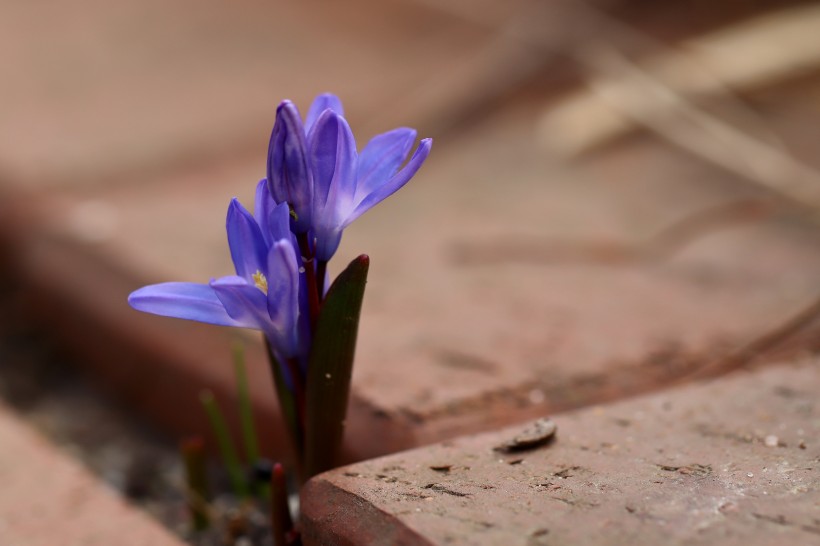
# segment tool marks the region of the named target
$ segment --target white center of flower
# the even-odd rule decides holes
[[[265,276],[261,271],[257,270],[252,276],[255,286],[260,289],[263,293],[267,294],[268,289],[268,285],[267,280]]]

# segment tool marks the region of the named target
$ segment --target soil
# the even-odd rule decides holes
[[[184,490],[183,464],[174,440],[158,433],[116,401],[97,389],[87,377],[80,376],[72,364],[72,357],[61,350],[26,312],[25,294],[20,292],[9,279],[3,278],[0,284],[0,398],[46,437],[82,463],[110,487],[144,510],[184,540],[201,546],[234,545],[253,546],[270,544],[267,518],[256,508],[241,507],[230,493],[227,478],[217,461],[209,461],[209,484],[214,495],[209,510],[217,523],[205,532],[193,533]]]

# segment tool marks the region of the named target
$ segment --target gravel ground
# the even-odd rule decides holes
[[[158,433],[116,401],[98,390],[71,365],[71,357],[61,351],[25,312],[25,295],[16,290],[12,282],[0,281],[0,398],[52,441],[81,462],[110,486],[190,543],[204,546],[230,544],[251,546],[270,543],[266,537],[267,520],[255,509],[245,509],[246,516],[241,516],[235,501],[227,493],[226,479],[218,464],[211,462],[209,470],[211,488],[218,494],[212,505],[213,512],[219,516],[220,524],[204,534],[193,535],[190,530],[190,520],[183,491],[183,466],[174,441]],[[229,528],[249,527],[249,532],[230,537]]]

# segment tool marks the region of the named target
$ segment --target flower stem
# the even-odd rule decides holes
[[[301,370],[297,360],[294,358],[284,359],[293,382],[297,413],[301,429],[304,430],[306,420],[305,415],[305,381],[301,374]]]
[[[320,292],[317,288],[317,280],[314,256],[312,251],[307,233],[303,233],[296,236],[299,245],[306,276],[306,284],[308,292],[308,299],[311,329],[312,333],[315,329],[320,309]]]
[[[290,435],[295,456],[294,462],[297,475],[302,476],[302,462],[304,455],[304,431],[294,389],[289,388],[284,376],[284,365],[276,356],[267,337],[265,341],[275,388],[281,411]]]
[[[210,524],[207,510],[208,490],[205,459],[204,441],[199,435],[185,439],[181,442],[180,447],[184,463],[188,500],[188,508],[192,517],[194,531],[201,531],[207,528]]]
[[[287,539],[294,529],[288,502],[288,496],[284,470],[282,464],[277,462],[273,467],[271,477],[272,500],[271,505],[271,521],[274,539],[274,543],[278,545],[288,545],[291,541]]]
[[[325,278],[327,273],[327,268],[328,260],[317,260],[316,286],[318,297],[320,303],[324,300],[324,296]]]

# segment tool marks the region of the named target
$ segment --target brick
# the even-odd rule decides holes
[[[587,15],[558,5],[530,7],[526,2],[459,2],[443,7],[427,3],[355,1],[340,5],[307,6],[295,3],[280,5],[259,1],[247,2],[240,8],[214,0],[167,3],[156,0],[109,3],[98,0],[82,0],[71,7],[6,4],[0,7],[0,61],[5,69],[0,110],[0,166],[19,183],[35,187],[135,183],[163,168],[212,160],[216,157],[262,151],[276,102],[286,96],[305,107],[312,96],[331,87],[345,98],[349,117],[368,133],[411,117],[427,129],[450,129],[486,111],[486,104],[504,99],[509,88],[539,78],[540,71],[566,78],[567,63],[556,62],[552,54],[598,31]],[[682,11],[634,9],[627,3],[615,12],[642,27],[651,26],[657,35],[674,40],[704,26],[749,12],[749,6],[733,6],[716,14],[712,4]],[[534,33],[549,37],[550,45],[541,50],[515,37]],[[625,3],[595,0],[596,9]]]
[[[820,384],[820,360],[812,359],[793,366],[778,367],[755,373],[739,373],[729,377],[629,401],[556,416],[557,435],[551,444],[514,454],[501,453],[493,449],[519,433],[521,426],[471,437],[463,437],[432,446],[340,468],[313,478],[301,492],[305,544],[738,544],[815,544],[820,538],[816,509],[820,500],[817,464],[820,423],[816,397]]]
[[[820,264],[817,248],[820,229],[785,208],[762,217],[740,218],[705,231],[658,259],[613,259],[610,254],[569,254],[561,249],[590,241],[605,249],[645,239],[679,219],[722,204],[765,199],[756,189],[653,141],[642,138],[574,165],[549,160],[528,135],[540,102],[520,99],[459,139],[436,144],[429,163],[408,187],[348,228],[333,271],[360,252],[370,253],[372,265],[360,332],[348,442],[348,457],[357,460],[429,443],[459,434],[490,429],[535,416],[653,390],[679,381],[783,322],[814,299]],[[195,391],[207,386],[229,401],[233,390],[225,335],[212,328],[140,315],[125,306],[127,292],[145,283],[172,280],[204,281],[230,271],[223,219],[229,197],[239,195],[248,205],[261,166],[239,160],[156,176],[142,184],[34,195],[28,205],[5,203],[22,224],[3,229],[10,238],[28,236],[42,244],[16,242],[13,258],[53,331],[86,355],[97,376],[109,377],[143,407],[185,433],[201,425]],[[268,373],[257,338],[251,337],[255,395],[261,418],[275,415]],[[816,323],[782,350],[794,352],[817,347]],[[101,331],[106,344],[83,333]]]
[[[145,514],[128,504],[113,491],[93,477],[79,464],[29,428],[4,405],[0,405],[0,474],[3,486],[0,490],[0,543],[16,546],[48,546],[56,544],[67,546],[106,546],[112,544],[131,546],[150,544],[154,546],[181,546],[182,542]]]
[[[72,7],[4,4],[0,9],[0,63],[5,67],[0,110],[0,166],[18,182],[35,187],[138,181],[162,166],[196,163],[249,150],[264,153],[277,102],[290,97],[305,109],[314,95],[331,89],[345,98],[350,118],[362,122],[376,115],[390,117],[420,87],[470,53],[487,34],[453,18],[444,21],[411,4],[362,1],[315,6],[293,3],[278,5],[260,1],[245,2],[241,8],[216,0],[175,2],[171,4],[157,0],[110,3],[97,0],[83,0]],[[453,56],[437,55],[444,48]]]

